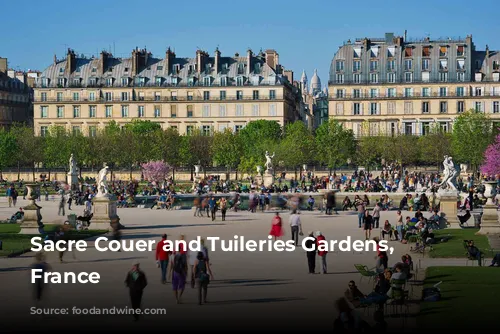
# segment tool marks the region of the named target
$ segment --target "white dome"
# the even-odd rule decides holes
[[[316,69],[315,69],[313,77],[311,79],[310,87],[310,91],[314,94],[317,90],[321,91],[321,82]]]

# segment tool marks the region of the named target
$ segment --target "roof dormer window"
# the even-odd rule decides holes
[[[172,66],[172,70],[173,74],[178,74],[180,71],[180,64],[175,64]]]
[[[207,76],[203,78],[203,86],[211,86],[211,77],[209,76]]]
[[[113,78],[109,77],[107,78],[106,79],[106,86],[112,86],[113,84]]]
[[[64,74],[64,68],[62,67],[59,68],[59,73],[60,75]]]
[[[162,71],[163,70],[163,66],[159,65],[157,67],[157,71]]]
[[[93,73],[97,72],[97,68],[95,67],[92,68],[92,73]]]
[[[238,76],[236,79],[236,85],[239,86],[243,86],[244,84],[244,78],[242,76]]]

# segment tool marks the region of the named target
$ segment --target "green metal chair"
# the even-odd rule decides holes
[[[359,273],[361,274],[360,282],[361,284],[362,279],[366,277],[366,279],[367,277],[369,282],[374,282],[374,278],[378,275],[378,273],[372,269],[368,269],[368,268],[366,265],[356,264],[354,266]]]
[[[388,301],[386,304],[387,307],[392,307],[392,315],[400,315],[405,318],[409,311],[409,303],[408,305],[409,292],[405,289],[406,283],[407,283],[405,279],[391,279],[390,283],[391,287]]]

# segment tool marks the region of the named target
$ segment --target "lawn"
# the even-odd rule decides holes
[[[2,250],[0,250],[0,256],[9,256],[13,254],[25,252],[31,248],[31,241],[32,235],[17,234],[20,230],[20,224],[0,224],[0,239],[2,242]],[[84,231],[80,232],[74,231],[69,231],[66,235],[73,240],[85,239],[93,236],[102,234],[108,232],[98,230],[96,231]],[[48,233],[54,232],[60,225],[52,224],[45,224],[45,231]]]
[[[476,333],[482,330],[498,328],[498,311],[500,304],[500,290],[498,286],[500,275],[500,268],[496,267],[429,267],[426,272],[426,278],[424,282],[424,287],[430,287],[441,281],[440,287],[442,296],[441,300],[436,302],[421,302],[420,307],[420,312],[417,318],[417,324],[422,333],[429,332],[449,331],[453,329],[459,329],[463,333]]]
[[[478,236],[474,234],[478,231],[478,229],[472,228],[467,228],[463,229],[446,229],[434,231],[435,236],[437,240],[444,236],[452,236],[448,241],[433,245],[433,250],[429,253],[430,257],[437,258],[464,258],[466,250],[464,249],[463,242],[465,240],[473,240],[476,246],[481,250],[486,252],[486,257],[491,256],[487,251],[490,247],[488,240],[486,236]]]

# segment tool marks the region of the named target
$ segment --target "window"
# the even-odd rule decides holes
[[[499,113],[500,111],[500,102],[498,101],[494,101],[492,107],[492,112],[495,113]]]
[[[243,127],[243,125],[235,125],[235,133],[241,132],[240,131]]]
[[[219,105],[219,117],[225,117],[227,116],[226,109],[226,105]]]
[[[78,92],[74,92],[73,95],[73,101],[78,101],[80,100],[80,96]]]
[[[458,59],[456,64],[457,70],[465,70],[465,60],[463,59]]]
[[[394,102],[388,102],[387,105],[388,114],[395,114],[396,112],[396,103]]]
[[[441,57],[445,57],[447,56],[447,52],[448,50],[447,46],[441,46],[439,49],[439,56]]]
[[[191,125],[187,125],[189,126],[186,126],[186,131],[187,135],[189,135],[193,134],[194,128],[195,127]]]
[[[448,80],[448,73],[446,72],[440,72],[439,74],[439,78],[440,82],[447,82]]]
[[[89,92],[89,101],[95,101],[95,92]]]
[[[203,125],[202,128],[202,134],[206,136],[209,136],[211,133],[211,126],[209,125]]]
[[[244,82],[244,81],[243,77],[240,76],[236,78],[236,82],[237,86],[243,86]]]
[[[129,79],[127,78],[121,78],[121,84],[123,87],[127,87],[129,83]]]
[[[277,116],[276,104],[270,104],[269,107],[269,116]]]
[[[430,60],[428,59],[422,59],[422,70],[424,71],[428,71],[430,66]]]
[[[73,126],[72,128],[72,132],[74,136],[79,135],[81,134],[81,130],[80,126]]]
[[[370,103],[370,114],[373,115],[377,115],[378,113],[378,104],[376,103]]]
[[[138,101],[144,101],[145,98],[144,93],[145,92],[139,92],[138,95]]]
[[[253,99],[254,100],[258,100],[259,98],[259,91],[257,90],[253,90],[253,95],[252,93]]]
[[[211,84],[211,77],[204,77],[203,80],[203,85],[206,86],[210,86]]]
[[[431,55],[431,53],[430,46],[424,46],[422,49],[422,56],[425,57],[430,57]]]
[[[238,90],[237,92],[236,90],[236,99],[238,100],[242,100],[243,98],[243,91]]]
[[[56,100],[57,102],[61,102],[63,99],[63,93],[61,92],[57,92],[56,96]]]
[[[361,115],[361,110],[360,103],[354,103],[353,106],[353,115]]]
[[[439,70],[445,71],[448,70],[447,62],[449,62],[445,59],[441,59],[440,61],[439,59]]]
[[[220,85],[223,86],[227,86],[227,78],[228,77],[224,76],[220,78]]]
[[[64,118],[64,106],[57,106],[56,109],[57,107],[56,111],[57,109],[57,118]]]
[[[113,79],[111,78],[106,78],[106,86],[112,86],[113,83]]]
[[[171,95],[170,97],[171,101],[177,101],[177,91],[172,91],[170,95]]]
[[[220,91],[220,100],[226,100],[226,91]]]
[[[188,101],[192,101],[193,99],[193,93],[192,92],[188,92],[187,95],[187,99]]]
[[[475,103],[475,111],[478,112],[483,112],[482,104],[483,103],[478,101],[476,102]]]
[[[104,97],[105,97],[105,101],[112,101],[113,97],[112,96],[112,92],[105,92]]]
[[[89,108],[89,118],[95,118],[96,116],[96,109],[97,109],[95,105],[90,105]]]
[[[428,122],[424,122],[422,123],[421,124],[421,130],[422,128],[421,133],[423,135],[427,135],[429,133],[430,129],[430,123]]]
[[[244,109],[242,104],[237,104],[236,107],[236,113],[235,111],[236,116],[244,116]]]
[[[430,111],[430,106],[429,102],[422,102],[422,113],[429,113]]]
[[[462,45],[458,45],[457,48],[457,56],[464,56],[464,46]]]
[[[411,83],[413,80],[413,73],[411,72],[405,72],[405,82],[407,83]]]
[[[171,118],[176,118],[177,116],[177,105],[171,105]]]
[[[388,73],[387,75],[387,79],[388,83],[395,83],[396,79],[396,77],[395,73]]]
[[[39,117],[43,118],[47,118],[48,116],[48,107],[46,106],[41,106],[40,109],[41,114],[40,114],[41,116]]]
[[[464,112],[465,108],[465,104],[464,101],[457,101],[457,113],[461,113]]]
[[[340,84],[344,83],[344,75],[342,74],[337,74],[336,77],[336,83]]]
[[[405,59],[404,64],[405,70],[412,70],[412,59]]]
[[[40,101],[42,102],[46,102],[47,100],[47,94],[46,92],[42,92],[41,94],[41,98]]]
[[[91,137],[95,137],[97,134],[97,127],[95,126],[89,126],[89,136]]]
[[[412,57],[412,49],[413,51],[412,47],[406,47],[404,52],[404,56],[407,57]]]
[[[371,73],[370,76],[370,82],[373,83],[378,83],[378,74],[375,73]]]
[[[456,87],[456,96],[461,97],[465,96],[464,95],[464,87]]]
[[[440,104],[440,110],[439,108],[440,113],[447,113],[447,102],[441,101]]]
[[[65,83],[65,79],[63,78],[58,78],[58,86],[60,87],[64,87]]]
[[[404,91],[404,96],[407,97],[412,97],[413,95],[413,89],[411,88],[405,88]]]
[[[174,131],[178,131],[178,129],[177,125],[172,125],[169,127],[176,130]]]
[[[388,60],[387,63],[387,68],[390,72],[391,71],[395,70],[396,66],[396,61],[394,60]]]
[[[360,77],[360,75],[358,74],[354,74],[353,77],[353,81],[355,84],[359,84],[361,82]]]
[[[80,106],[73,106],[73,118],[79,118],[80,116]]]
[[[203,105],[202,110],[202,117],[210,117],[210,105],[205,105],[207,104]]]
[[[388,88],[387,91],[387,97],[394,97],[396,96],[396,92],[395,88]]]
[[[121,115],[123,118],[127,118],[128,116],[128,107],[129,106],[125,105],[121,107]]]
[[[210,100],[210,91],[203,91],[203,100]]]
[[[275,100],[276,98],[276,90],[270,90],[269,93],[269,99],[271,100]]]
[[[112,111],[113,109],[111,105],[107,105],[106,107],[105,105],[105,117],[108,118],[112,118],[113,111],[112,113]]]
[[[370,62],[370,71],[377,71],[378,69],[378,61],[374,60],[373,60],[371,61]]]
[[[397,126],[395,122],[391,122],[390,125],[390,133],[393,138],[396,135],[397,131]]]
[[[370,89],[370,96],[371,98],[375,98],[378,97],[378,89]]]
[[[192,118],[193,116],[193,105],[187,105],[187,116],[188,118]]]
[[[46,126],[41,126],[40,129],[40,133],[41,137],[43,137],[47,136],[48,132],[48,127]]]
[[[465,80],[465,73],[463,72],[457,72],[457,81],[460,82],[464,82]]]
[[[342,71],[344,71],[344,61],[342,60],[337,60],[336,63],[336,70],[337,72]]]
[[[440,129],[444,132],[448,132],[448,122],[439,122]]]
[[[483,95],[483,91],[481,87],[476,87],[475,90],[475,96],[481,96]]]
[[[388,46],[387,53],[387,57],[395,57],[395,53],[396,49],[394,46],[390,46],[389,48]]]
[[[121,101],[128,101],[129,97],[128,96],[128,92],[122,92],[121,95]]]
[[[253,104],[252,107],[252,116],[257,117],[255,116],[259,116],[259,105],[257,104]]]
[[[163,66],[159,65],[158,65],[156,69],[158,70],[156,71],[162,71],[163,70]]]
[[[143,105],[139,105],[138,108],[138,116],[136,117],[142,118],[140,117],[144,117],[144,107]]]
[[[159,92],[155,92],[154,95],[154,101],[160,101],[161,99],[161,93]]]
[[[404,104],[404,114],[413,114],[413,103],[410,101],[405,101]]]
[[[353,57],[356,58],[360,58],[361,56],[361,47],[354,47],[353,50]]]
[[[359,98],[361,97],[360,90],[361,89],[353,89],[353,98]]]
[[[339,99],[346,97],[345,96],[344,92],[346,92],[342,89],[337,89],[336,92],[336,97]]]
[[[358,60],[354,60],[353,63],[353,72],[359,72],[361,69],[361,62]]]
[[[445,87],[440,87],[439,90],[439,96],[442,97],[446,97],[447,95],[447,88]]]
[[[413,123],[407,122],[406,122],[404,127],[404,131],[405,135],[412,135],[413,133]]]

